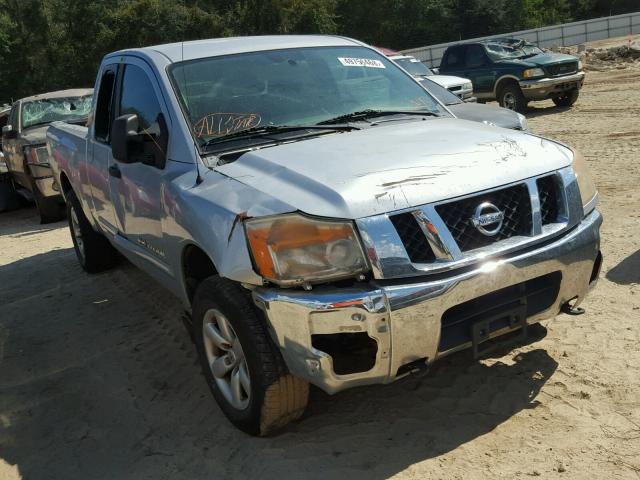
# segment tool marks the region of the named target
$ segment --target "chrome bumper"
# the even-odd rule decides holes
[[[554,93],[559,93],[576,88],[581,88],[585,77],[585,72],[579,72],[574,74],[555,78],[547,78],[531,80],[521,80],[519,84],[523,93],[526,98],[545,98]]]
[[[260,287],[253,291],[254,301],[266,314],[274,340],[279,347],[291,373],[305,379],[329,393],[361,385],[392,382],[401,376],[397,374],[400,367],[425,358],[428,364],[447,353],[439,351],[442,315],[451,307],[497,290],[554,272],[561,272],[562,278],[558,295],[551,307],[527,319],[528,324],[557,316],[562,305],[571,300],[580,303],[595,283],[590,281],[599,252],[599,230],[602,220],[601,215],[595,210],[570,231],[546,244],[522,253],[515,252],[510,257],[485,262],[470,270],[435,280],[424,277],[422,281],[403,284],[376,282],[353,288],[337,288],[319,287],[309,292]],[[378,343],[375,364],[369,371],[339,375],[334,372],[332,357],[312,346],[312,335],[365,332]],[[454,350],[470,347],[465,343]]]

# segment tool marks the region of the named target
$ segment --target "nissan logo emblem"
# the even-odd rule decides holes
[[[471,219],[472,225],[481,233],[486,236],[494,236],[498,234],[503,224],[504,217],[504,213],[497,208],[496,206],[489,202],[484,202],[477,207]]]

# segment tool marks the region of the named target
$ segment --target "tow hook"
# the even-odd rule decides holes
[[[585,312],[584,308],[579,307],[575,307],[571,305],[572,301],[578,299],[576,298],[570,300],[563,304],[561,308],[561,312],[566,314],[575,316],[584,314]]]

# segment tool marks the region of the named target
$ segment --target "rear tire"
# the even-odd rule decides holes
[[[570,107],[574,105],[577,100],[579,96],[579,89],[575,89],[560,97],[556,97],[552,99],[556,106],[561,107]]]
[[[117,261],[117,252],[104,236],[95,231],[85,216],[79,201],[72,190],[67,195],[67,214],[71,236],[73,241],[75,253],[81,266],[87,273],[95,273],[103,271],[112,267]]]
[[[278,349],[271,339],[262,313],[253,303],[250,292],[235,282],[215,276],[203,281],[197,288],[193,302],[193,334],[205,378],[215,399],[225,415],[236,427],[251,435],[267,436],[302,416],[308,402],[309,383],[290,374]]]
[[[521,113],[526,112],[527,106],[527,101],[518,85],[514,83],[510,83],[500,88],[497,99],[501,107],[502,107]]]

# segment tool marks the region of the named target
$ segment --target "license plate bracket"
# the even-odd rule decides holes
[[[527,309],[526,302],[523,303],[510,309],[487,317],[475,322],[471,327],[471,333],[473,352],[474,359],[476,359],[492,351],[504,342],[496,341],[488,342],[491,340],[496,340],[503,336],[520,329],[520,334],[514,337],[509,335],[509,339],[515,341],[524,341],[527,337]],[[492,326],[498,322],[504,323],[505,319],[507,323],[506,330],[504,325],[496,329],[492,329]],[[499,337],[491,337],[492,330],[504,330]]]

